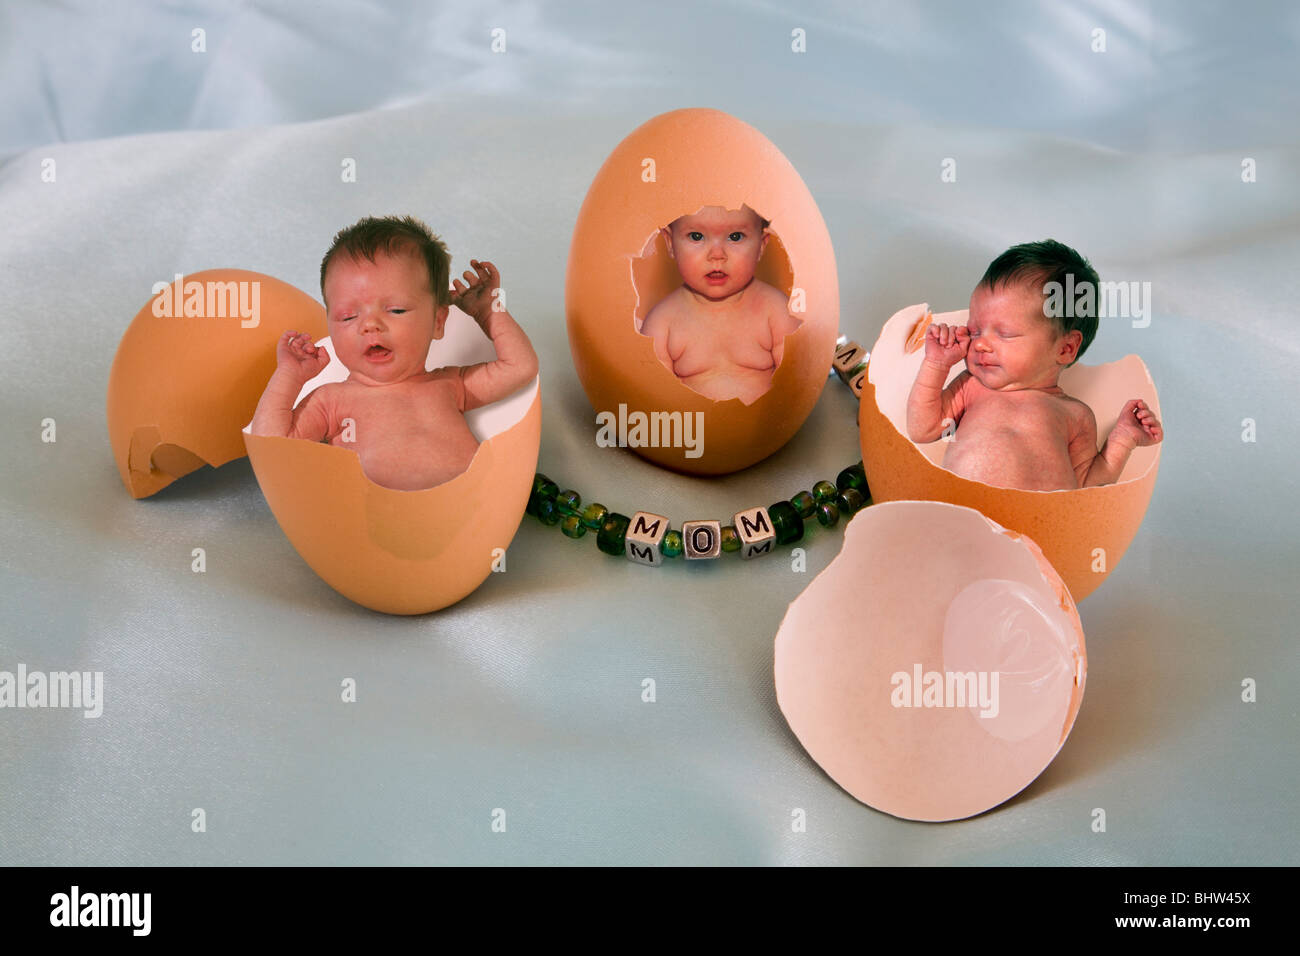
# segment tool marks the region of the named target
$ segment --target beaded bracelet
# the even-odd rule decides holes
[[[684,556],[687,560],[719,558],[722,553],[738,553],[747,560],[772,552],[776,546],[796,543],[804,537],[804,519],[815,516],[820,525],[830,528],[872,503],[862,460],[840,471],[834,483],[825,479],[783,501],[765,507],[750,508],[735,513],[732,524],[723,526],[718,520],[687,520],[679,530],[671,527],[668,517],[639,510],[630,518],[595,502],[583,507],[581,495],[574,489],[561,490],[558,484],[542,474],[536,473],[526,511],[548,526],[558,525],[566,536],[577,539],[594,530],[599,551],[645,565],[660,566],[668,559]],[[868,354],[861,345],[840,336],[830,370],[860,399]]]

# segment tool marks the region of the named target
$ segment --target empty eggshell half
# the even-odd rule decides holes
[[[793,166],[763,134],[732,116],[713,109],[683,109],[656,116],[629,134],[612,152],[595,177],[578,215],[568,260],[566,298],[569,340],[577,374],[595,411],[618,416],[623,406],[630,448],[659,465],[691,474],[724,474],[744,468],[772,454],[792,437],[815,405],[827,376],[837,334],[839,307],[836,268],[829,234],[815,202]],[[708,205],[737,210],[744,204],[769,221],[772,235],[756,276],[788,294],[792,314],[802,325],[784,338],[784,353],[767,392],[748,405],[737,399],[714,401],[685,385],[655,356],[653,340],[638,331],[649,309],[682,282],[657,236],[661,228]],[[639,437],[632,431],[639,414],[651,421],[657,412],[666,423],[674,413],[704,423],[701,442],[663,441],[658,433]]]
[[[275,345],[284,330],[308,331],[314,338],[327,334],[324,308],[308,294],[273,277],[244,270],[222,269],[193,273],[157,292],[131,322],[121,339],[110,371],[106,401],[109,439],[122,481],[133,498],[145,498],[206,463],[214,468],[246,454],[241,427],[250,420],[262,393],[276,366]]]
[[[273,515],[300,556],[331,587],[359,605],[390,614],[421,614],[447,607],[474,591],[501,561],[523,518],[540,448],[541,405],[538,379],[506,399],[465,414],[471,430],[481,442],[466,472],[442,484],[417,491],[394,490],[375,484],[362,472],[359,455],[351,449],[297,439],[243,434],[252,466]],[[452,306],[443,338],[432,342],[426,369],[494,360],[495,348],[472,319]],[[330,352],[331,364],[303,387],[297,402],[321,385],[348,377],[328,338],[318,342]]]
[[[871,496],[876,502],[912,499],[943,501],[973,507],[1002,525],[1032,538],[1063,578],[1077,602],[1093,592],[1116,566],[1138,530],[1152,495],[1162,445],[1135,448],[1118,482],[1105,486],[1046,492],[998,487],[962,478],[943,468],[944,440],[918,445],[906,436],[906,402],[925,352],[920,342],[929,308],[924,303],[901,310],[887,321],[871,352],[859,409],[860,443]],[[1058,384],[1068,394],[1090,405],[1096,418],[1099,438],[1103,442],[1128,399],[1141,398],[1160,416],[1157,392],[1144,363],[1133,354],[1117,361],[1097,366],[1077,364],[1062,371]],[[968,313],[964,310],[933,315],[933,322],[965,325]],[[962,371],[964,362],[953,367],[949,381]]]
[[[793,732],[811,756],[842,787],[863,803],[901,818],[925,821],[959,820],[995,807],[1028,786],[1058,753],[1073,725],[1082,699],[1087,668],[1084,636],[1075,605],[1062,581],[1034,543],[967,508],[936,502],[906,501],[874,505],[858,513],[847,526],[842,551],[789,607],[776,636],[774,669],[778,702]]]

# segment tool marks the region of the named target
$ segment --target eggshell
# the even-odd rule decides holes
[[[872,349],[859,409],[860,441],[871,497],[878,502],[911,499],[945,501],[972,507],[1006,527],[1030,536],[1063,578],[1077,602],[1094,591],[1118,563],[1136,533],[1152,496],[1162,445],[1135,448],[1117,484],[1051,492],[1001,488],[959,477],[940,466],[947,443],[940,441],[917,446],[906,434],[906,402],[924,355],[923,347],[907,352],[908,339],[929,311],[922,303],[900,310],[887,322]],[[1157,393],[1144,363],[1134,354],[1114,362],[1097,366],[1077,364],[1063,371],[1058,383],[1066,393],[1087,403],[1095,413],[1100,441],[1104,441],[1127,400],[1140,397],[1160,416]],[[935,314],[933,322],[966,325],[967,310]],[[949,381],[965,367],[961,362],[952,371]]]
[[[815,405],[827,377],[837,334],[839,307],[836,268],[829,234],[811,194],[787,159],[764,135],[736,118],[712,109],[683,109],[656,116],[629,134],[613,151],[594,179],[579,213],[569,254],[566,288],[568,331],[576,372],[595,411],[618,413],[620,403],[632,412],[704,413],[703,454],[693,459],[683,447],[638,447],[633,450],[654,463],[688,473],[719,474],[740,470],[772,454],[792,437]],[[675,219],[711,205],[735,210],[746,204],[771,222],[773,236],[760,262],[757,277],[789,293],[802,289],[807,310],[793,313],[803,324],[784,339],[784,354],[768,391],[748,407],[737,399],[713,402],[683,384],[655,355],[651,337],[639,334],[640,319],[681,280],[656,233]],[[642,179],[653,168],[653,182]]]
[[[299,555],[329,586],[356,603],[387,614],[420,614],[444,608],[473,592],[491,573],[494,560],[508,548],[523,518],[540,449],[541,402],[537,378],[531,384],[505,399],[465,415],[472,431],[481,442],[466,472],[440,485],[417,491],[394,490],[375,484],[362,472],[359,455],[349,448],[243,432],[251,464],[273,515]],[[433,341],[425,367],[473,364],[496,356],[490,342],[471,318],[452,307],[443,339]],[[320,385],[347,378],[347,370],[334,356],[329,338],[320,342],[331,354],[331,364],[301,390],[298,402]]]
[[[908,501],[873,505],[852,517],[840,553],[789,607],[776,636],[774,670],[778,702],[791,728],[810,755],[843,789],[872,807],[908,820],[941,821],[965,818],[997,806],[1029,785],[1059,752],[1077,717],[1086,681],[1086,649],[1078,612],[1063,582],[1034,543],[967,508],[933,502]],[[928,698],[921,689],[932,674],[971,674],[987,695],[975,704],[943,692]]]
[[[306,293],[273,277],[244,270],[220,269],[189,274],[183,282],[259,282],[258,324],[246,327],[239,316],[158,317],[153,312],[157,294],[139,311],[122,336],[110,371],[106,402],[108,431],[113,454],[126,490],[137,499],[151,495],[204,464],[216,467],[246,454],[240,428],[251,419],[258,401],[276,366],[275,345],[283,330],[296,329],[318,337],[327,334],[324,308]]]

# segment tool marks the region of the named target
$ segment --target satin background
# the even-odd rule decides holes
[[[0,432],[0,669],[104,671],[104,713],[0,709],[0,864],[646,863],[657,864],[1296,864],[1297,423],[1285,405],[1296,382],[1300,239],[1300,16],[1288,4],[1044,3],[384,4],[6,4],[0,11],[0,298],[4,302]],[[542,362],[542,473],[615,510],[704,519],[784,498],[859,459],[852,397],[834,380],[791,444],[763,463],[722,480],[681,477],[594,442],[594,415],[572,371],[564,322],[564,264],[575,218],[592,177],[618,141],[652,114],[685,106],[716,106],[756,126],[791,159],[819,204],[837,251],[843,331],[869,347],[887,316],[911,302],[960,309],[990,258],[1012,243],[1053,236],[1083,251],[1106,279],[1152,282],[1152,324],[1104,323],[1086,363],[1140,353],[1158,386],[1167,438],[1147,520],[1117,570],[1080,608],[1091,664],[1083,707],[1065,748],[1036,782],[1007,804],[966,822],[909,824],[858,804],[817,768],[787,728],[772,690],[772,641],[786,606],[839,551],[841,531],[811,530],[803,574],[784,557],[646,570],[525,518],[501,573],[455,607],[417,619],[381,616],[347,602],[315,576],[280,533],[245,460],[195,473],[144,502],[125,493],[110,455],[103,403],[119,337],[158,280],[211,267],[268,272],[316,295],[319,259],[335,231],[365,214],[415,213],[446,238],[459,272],[471,257],[493,259]],[[357,160],[357,183],[339,182],[343,157]],[[957,183],[939,182],[943,158],[957,159]],[[343,679],[356,679],[357,703],[340,702]],[[207,572],[190,571],[194,547],[207,550]],[[190,51],[193,28],[206,29],[207,52]],[[792,29],[806,30],[807,53],[791,52]],[[40,441],[44,418],[57,421],[57,442]],[[1242,183],[1243,158],[1256,160],[1257,182]],[[57,182],[41,182],[43,159],[56,160]],[[1106,52],[1090,50],[1093,28],[1106,30]],[[1241,701],[1244,679],[1258,682],[1257,702]],[[205,810],[207,832],[191,832],[193,809]],[[495,27],[505,29],[506,52],[489,49]]]

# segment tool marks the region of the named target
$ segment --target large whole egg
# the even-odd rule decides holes
[[[712,109],[683,109],[655,116],[621,141],[598,171],[578,215],[567,264],[566,299],[569,340],[577,374],[597,415],[617,424],[618,441],[659,465],[690,473],[721,474],[740,470],[772,454],[792,437],[814,407],[827,377],[837,335],[839,308],[836,268],[830,238],[815,201],[793,166],[761,132],[729,115]],[[656,356],[652,338],[639,332],[647,312],[682,282],[659,232],[678,218],[713,206],[735,211],[747,206],[769,221],[770,238],[755,277],[785,292],[791,315],[802,324],[784,339],[784,353],[768,390],[748,405],[737,398],[715,401],[688,387]],[[689,444],[678,431],[674,414],[702,425],[702,440]],[[638,435],[637,420],[666,423]]]
[[[922,303],[901,310],[887,321],[871,351],[859,411],[861,451],[872,498],[877,502],[910,499],[944,501],[975,508],[998,523],[1032,538],[1068,585],[1074,599],[1079,602],[1097,588],[1117,564],[1137,532],[1153,492],[1162,444],[1136,448],[1116,484],[1062,491],[1030,491],[999,487],[963,478],[943,468],[944,440],[920,445],[907,438],[905,405],[925,351],[918,345],[929,322],[966,325],[967,310],[932,315]],[[1099,436],[1104,440],[1128,399],[1142,398],[1159,418],[1160,412],[1156,389],[1142,360],[1133,354],[1118,361],[1096,366],[1077,364],[1063,370],[1058,383],[1067,394],[1088,404],[1095,414]],[[951,371],[949,381],[965,367],[959,362]]]

